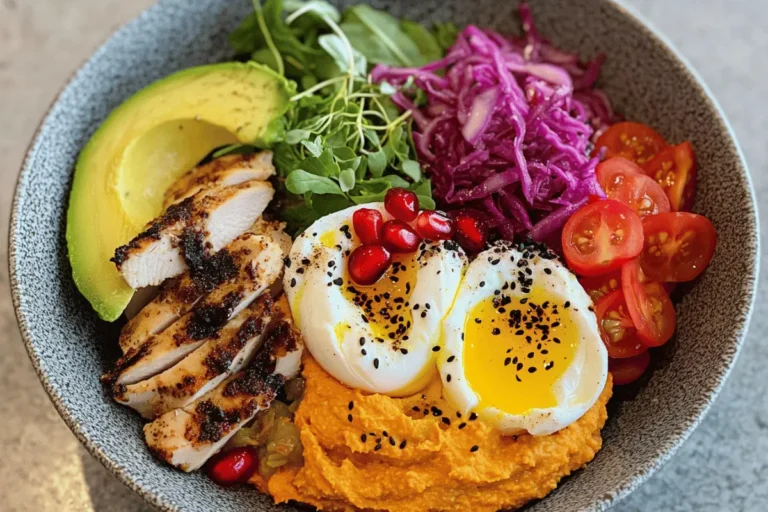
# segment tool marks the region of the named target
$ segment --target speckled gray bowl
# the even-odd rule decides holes
[[[758,254],[756,207],[745,163],[731,131],[705,86],[680,56],[632,12],[610,1],[535,0],[534,11],[540,30],[562,47],[577,50],[586,57],[602,49],[609,57],[601,81],[616,106],[627,118],[652,124],[671,141],[692,140],[699,160],[700,177],[696,210],[708,216],[719,230],[719,248],[711,266],[700,281],[689,287],[679,305],[678,336],[655,355],[651,378],[612,400],[603,449],[589,466],[563,482],[559,489],[529,509],[539,511],[601,510],[630,492],[670,457],[701,420],[729,372],[745,334],[755,292]],[[225,36],[249,10],[249,0],[170,0],[161,2],[118,31],[68,83],[43,122],[29,152],[18,183],[10,230],[10,273],[18,321],[34,367],[60,414],[89,451],[131,488],[162,509],[193,511],[213,510],[246,511],[274,509],[268,498],[250,489],[221,489],[201,475],[187,475],[155,463],[143,444],[140,418],[109,400],[97,378],[112,361],[116,344],[115,329],[99,321],[73,284],[64,241],[65,213],[74,162],[81,147],[111,109],[143,86],[178,69],[226,59],[230,54]],[[516,29],[513,1],[496,0],[374,0],[375,5],[418,20],[446,20],[492,26],[508,32]]]

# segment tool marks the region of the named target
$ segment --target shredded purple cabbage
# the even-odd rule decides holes
[[[427,94],[427,105],[420,108],[416,106],[408,89],[399,90],[391,99],[402,109],[412,111],[415,126],[413,136],[417,150],[432,180],[434,196],[442,208],[470,207],[484,212],[490,224],[505,239],[528,235],[537,240],[545,240],[560,229],[569,216],[593,195],[605,196],[594,176],[598,158],[588,157],[593,139],[616,119],[606,95],[594,87],[604,58],[602,54],[586,64],[580,63],[577,56],[558,50],[536,32],[528,5],[521,4],[520,11],[524,34],[520,39],[507,39],[497,33],[470,25],[463,30],[444,58],[420,68],[394,68],[378,64],[372,71],[372,80],[402,86],[412,77],[413,83]]]

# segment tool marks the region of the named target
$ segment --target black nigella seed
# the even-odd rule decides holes
[[[526,304],[528,300],[529,299],[525,297],[520,300],[521,305],[522,304]]]
[[[360,346],[364,346],[366,342],[365,338],[364,337],[360,337],[359,342]]]
[[[486,283],[484,282],[486,281],[481,281],[479,284],[480,287],[484,287]]]
[[[284,264],[287,268],[290,268],[291,266],[291,261],[289,257],[285,257],[283,260]]]
[[[529,373],[535,373],[537,371],[536,367],[529,367],[528,370]]]
[[[373,362],[374,367],[377,369],[378,369],[379,365],[379,359],[377,358],[375,358]]]
[[[304,258],[301,260],[301,264],[305,266],[308,266],[311,262],[308,258]]]
[[[516,367],[517,371],[523,370],[522,369],[524,365],[522,364],[524,363],[517,363]]]
[[[563,306],[565,307],[563,308],[567,308],[566,309],[570,307],[570,301],[566,301]]]
[[[492,334],[495,335],[499,335],[501,332],[499,328],[495,328],[492,330]]]
[[[353,421],[353,417],[352,414],[349,414],[347,418],[349,422],[352,422]]]
[[[559,344],[560,344],[560,339],[556,337],[553,338],[554,343]]]
[[[451,422],[449,418],[447,417],[442,417],[441,419],[442,423],[443,423],[450,426]]]
[[[437,417],[438,417],[442,415],[442,410],[434,406],[433,405],[430,409],[433,415]]]
[[[525,331],[521,329],[515,332],[515,335],[523,335]]]
[[[420,408],[417,406],[413,406],[412,409],[415,412],[420,412]]]
[[[477,417],[476,413],[472,412],[470,415],[469,419],[470,421],[474,421],[476,420],[478,416]]]
[[[389,437],[389,435],[387,431],[385,429],[383,432],[382,430],[382,435],[385,437]]]
[[[451,382],[452,378],[451,374],[447,374],[446,378],[447,382]]]
[[[348,405],[348,408],[350,411],[353,410],[354,406],[354,402],[352,401],[350,401]]]
[[[389,440],[389,441],[392,446],[396,446],[396,442],[394,438],[390,437]]]
[[[343,284],[343,280],[341,277],[337,277],[339,278],[334,279],[333,283],[338,286],[340,286]]]
[[[367,355],[367,352],[364,348],[363,350],[362,348],[361,353],[363,356]]]
[[[461,429],[465,428],[467,424],[466,422],[461,422],[463,423],[459,424],[458,428]]]
[[[404,440],[400,443],[399,447],[400,449],[404,449],[406,446],[406,440]]]
[[[401,347],[400,352],[404,355],[408,354],[408,350],[404,348],[402,348]]]
[[[291,287],[295,287],[296,285],[296,279],[294,278],[292,278],[290,284]]]
[[[432,349],[433,352],[437,352],[441,350],[441,347],[439,346],[433,346]]]
[[[421,316],[420,314],[421,318],[425,318],[427,314],[427,312],[426,311],[422,311]]]
[[[476,318],[474,319],[475,323],[479,324],[483,322],[482,321],[480,318]]]
[[[450,355],[452,356],[448,357],[447,362],[449,362],[449,363],[454,361],[455,360],[455,356],[454,355]]]
[[[544,268],[544,270],[545,274],[550,275],[552,273],[551,269],[547,268]]]
[[[376,444],[374,448],[374,451],[377,451],[381,449],[382,445],[380,444]]]
[[[470,452],[475,452],[479,450],[479,446],[475,445],[474,445],[470,448]]]
[[[363,443],[367,442],[367,436],[364,432],[360,437],[360,438]]]
[[[504,362],[504,366],[508,366],[510,364],[511,360],[508,356],[507,358],[505,358]]]

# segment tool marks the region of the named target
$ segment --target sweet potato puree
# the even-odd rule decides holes
[[[251,481],[279,503],[293,500],[311,504],[322,510],[465,511],[493,511],[521,506],[530,500],[543,497],[555,488],[560,479],[592,460],[602,443],[600,432],[607,418],[606,405],[613,389],[610,377],[597,403],[578,421],[550,436],[503,436],[473,415],[460,415],[441,399],[441,385],[438,378],[422,393],[403,398],[366,394],[347,388],[324,371],[309,355],[304,358],[305,395],[294,417],[304,448],[304,464],[301,468],[284,469],[265,481],[257,475]]]

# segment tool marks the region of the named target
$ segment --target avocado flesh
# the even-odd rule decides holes
[[[293,85],[267,68],[250,63],[225,63],[193,68],[179,72],[152,84],[127,100],[111,113],[82,150],[76,165],[68,210],[66,239],[75,283],[102,319],[112,321],[120,316],[134,293],[110,261],[116,247],[126,243],[161,212],[163,195],[167,187],[216,147],[235,142],[267,146],[277,137],[280,119],[287,109]]]

